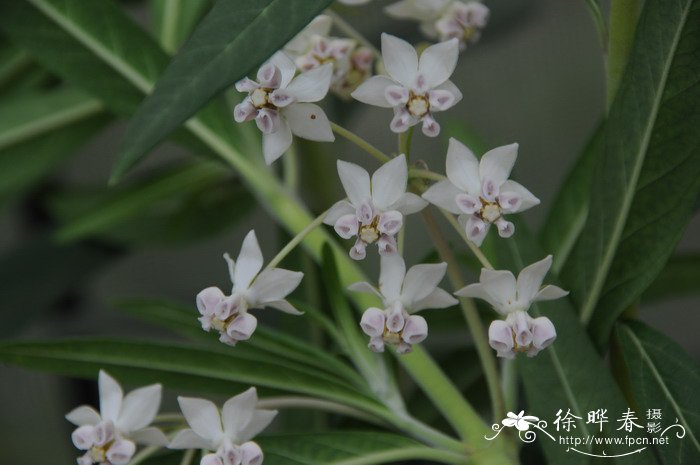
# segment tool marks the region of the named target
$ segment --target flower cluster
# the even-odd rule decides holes
[[[262,253],[254,231],[250,231],[245,238],[239,254],[235,262],[225,253],[224,258],[228,264],[230,277],[233,284],[231,294],[227,296],[217,287],[209,287],[201,291],[196,298],[197,307],[201,315],[199,320],[204,330],[209,331],[213,328],[220,332],[220,341],[232,346],[241,341],[249,339],[257,327],[257,319],[247,310],[266,307],[271,307],[289,314],[300,315],[299,311],[285,299],[301,282],[304,273],[275,268],[268,268],[261,272],[263,261]]]

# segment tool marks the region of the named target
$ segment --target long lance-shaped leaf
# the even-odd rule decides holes
[[[153,92],[143,103],[132,119],[126,134],[121,158],[115,169],[115,177],[123,174],[173,131],[194,115],[216,95],[242,78],[278,50],[315,16],[330,4],[332,0],[218,0],[158,81]]]
[[[569,408],[572,414],[581,418],[576,420],[573,435],[583,437],[593,435],[623,438],[626,433],[617,430],[613,417],[627,410],[627,403],[603,360],[599,355],[567,299],[563,298],[554,301],[534,304],[529,311],[532,317],[546,316],[553,322],[558,336],[553,344],[532,358],[520,355],[517,361],[517,368],[524,385],[527,402],[527,413],[545,419],[552,428],[558,409],[562,410],[563,417]],[[518,233],[508,244],[507,248],[499,249],[499,267],[513,270],[516,274],[526,266],[543,258],[545,254],[530,235],[526,227],[521,221],[515,225]],[[576,453],[538,433],[538,441],[550,463],[589,464],[591,458]],[[583,445],[578,449],[585,452],[612,455],[631,451],[624,443],[599,446]],[[587,413],[598,409],[607,409],[610,422],[604,425],[601,433],[597,424],[587,424]],[[635,455],[635,463],[649,465],[656,463],[652,454],[647,452]],[[544,283],[557,284],[556,274],[549,272]],[[567,434],[562,430],[559,434]]]
[[[700,116],[694,107],[700,95],[700,35],[696,26],[700,18],[700,2],[696,0],[647,0],[637,26],[636,40],[623,79],[606,123],[605,151],[594,171],[590,209],[587,221],[562,276],[571,289],[574,300],[580,308],[582,321],[589,322],[595,311],[597,317],[591,329],[599,344],[606,340],[615,319],[643,290],[662,268],[688,221],[700,187],[700,158],[696,155],[700,142]]]
[[[642,299],[643,304],[663,299],[676,298],[689,295],[697,295],[700,291],[698,284],[700,281],[700,253],[691,253],[672,256],[656,279],[644,292]]]
[[[700,366],[675,342],[640,322],[626,322],[620,324],[616,330],[622,351],[629,381],[638,413],[646,417],[649,410],[658,409],[662,418],[656,419],[650,418],[650,422],[659,424],[658,436],[670,425],[679,424],[662,433],[669,438],[669,443],[657,446],[657,453],[664,458],[664,463],[673,464],[691,464],[700,463],[700,398],[697,394],[700,390]]]
[[[124,97],[129,98],[135,92],[147,92],[154,81],[150,74],[141,68],[150,54],[166,54],[151,47],[152,38],[143,31],[131,26],[121,28],[121,23],[130,21],[121,11],[100,0],[95,0],[87,3],[52,0],[30,0],[53,7],[38,10],[22,2],[0,2],[0,26],[11,33],[13,39],[28,47],[39,60],[57,74],[79,85],[84,80],[80,69],[87,67],[94,73],[85,82],[85,88],[109,105],[114,104],[116,88],[110,85],[101,85],[102,74],[108,84],[117,78],[131,85]],[[234,168],[262,204],[290,234],[298,234],[314,219],[295,196],[291,195],[276,177],[260,163],[252,163],[236,149],[230,130],[230,122],[218,113],[191,119],[184,125],[192,134]],[[472,409],[451,382],[422,347],[416,347],[410,357],[401,357],[400,361],[409,374],[423,387],[439,388],[451,394],[433,398],[437,409],[455,424],[460,425],[460,430],[471,443],[486,445],[481,432],[478,436],[470,434],[475,428],[461,412]],[[339,265],[340,279],[343,286],[367,280],[359,268],[325,230],[316,230],[304,238],[303,244],[315,261],[321,262],[321,250],[324,243],[330,242]],[[89,15],[72,15],[70,7],[77,8],[77,4],[83,5],[98,17],[109,16],[109,22],[102,18],[98,23],[109,27],[110,35],[96,28]],[[83,66],[77,68],[58,62],[50,51],[70,55]],[[112,45],[128,39],[120,37],[124,34],[132,35],[129,39],[143,45],[132,49]],[[357,295],[352,297],[358,308],[369,308],[372,297]],[[140,58],[133,61],[132,50],[139,50]],[[504,464],[511,463],[509,457],[501,457]],[[491,447],[490,452],[496,456],[499,449]],[[42,32],[35,34],[29,33],[29,29]],[[486,426],[482,424],[483,432],[488,432]],[[123,111],[125,106],[117,104]]]

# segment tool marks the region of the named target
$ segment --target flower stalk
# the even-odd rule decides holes
[[[333,122],[330,122],[331,128],[333,132],[351,142],[375,158],[381,163],[385,163],[391,160],[391,157],[390,157],[359,136],[345,128]]]

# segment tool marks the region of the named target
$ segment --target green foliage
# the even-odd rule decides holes
[[[625,73],[605,127],[605,149],[594,171],[589,215],[561,278],[571,288],[573,300],[581,309],[582,319],[590,324],[598,346],[604,344],[616,319],[625,308],[632,303],[655,278],[672,252],[688,221],[700,190],[700,161],[695,152],[700,142],[700,133],[694,129],[700,124],[695,106],[700,94],[697,76],[700,71],[700,64],[693,56],[700,48],[700,35],[695,27],[700,14],[700,2],[689,0],[662,1],[650,0],[645,3],[638,25],[637,36]]]
[[[677,422],[685,429],[684,435],[679,427],[673,427],[664,434],[670,438],[669,443],[656,447],[656,453],[662,457],[663,463],[684,464],[700,463],[700,398],[696,395],[700,389],[700,366],[680,346],[664,335],[639,322],[624,322],[617,325],[616,331],[626,367],[637,413],[640,419],[646,418],[649,409],[660,409],[662,417],[660,423],[663,429]],[[658,431],[653,437],[660,436]]]
[[[644,303],[676,297],[697,294],[700,290],[698,284],[700,281],[700,254],[695,253],[672,256],[656,279],[644,292],[642,296],[642,302]]]
[[[211,5],[211,0],[151,0],[151,10],[153,18],[153,27],[154,33],[165,50],[172,53],[182,44],[192,31],[197,23],[206,11]]]

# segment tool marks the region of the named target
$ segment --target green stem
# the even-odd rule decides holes
[[[316,398],[293,396],[281,396],[262,399],[258,402],[258,408],[267,409],[310,409],[323,411],[331,413],[335,413],[362,420],[369,423],[381,425],[386,425],[386,423],[380,420],[376,416],[368,414],[358,409],[339,403]]]
[[[358,31],[351,25],[335,12],[329,9],[330,10],[326,10],[326,14],[332,18],[337,29],[349,37],[358,41],[362,45],[372,51],[372,52],[378,60],[382,59],[381,52]]]
[[[312,221],[293,238],[287,244],[267,265],[264,270],[267,270],[273,268],[279,264],[291,251],[305,239],[305,237],[321,225],[328,212],[328,209],[318,216]]]
[[[152,456],[161,449],[161,446],[150,446],[143,449],[133,456],[132,460],[129,463],[129,465],[137,465],[143,462]]]
[[[410,160],[411,149],[411,145],[414,127],[410,127],[407,132],[401,133],[399,135],[399,154],[405,154],[407,161]]]
[[[456,465],[467,464],[467,457],[446,451],[421,447],[406,447],[404,448],[384,451],[366,454],[362,456],[341,461],[334,462],[334,465],[374,465],[388,463],[393,463],[406,460],[425,460],[442,463]]]
[[[607,87],[607,98],[608,108],[611,106],[623,75],[634,40],[637,22],[641,11],[642,0],[612,0],[610,8],[610,23],[607,66],[608,70]]]
[[[339,125],[333,122],[330,122],[331,127],[334,132],[342,137],[343,137],[374,157],[383,164],[391,160],[391,157],[390,157],[359,136]]]
[[[586,0],[586,3],[591,13],[598,35],[599,40],[601,45],[604,49],[607,47],[607,35],[608,33],[604,17],[602,11],[600,7],[599,0]]]
[[[441,181],[447,178],[445,176],[426,169],[410,168],[409,171],[409,178],[417,178],[436,181]]]
[[[505,417],[505,407],[503,399],[496,360],[485,336],[486,332],[474,303],[471,299],[460,299],[460,305],[466,320],[481,362],[492,404],[493,415],[496,419]],[[440,256],[447,264],[447,274],[450,281],[455,290],[464,288],[464,282],[456,260],[449,245],[444,238],[433,215],[429,210],[425,208],[423,215],[427,228]]]
[[[512,413],[517,407],[517,377],[515,360],[509,360],[507,359],[502,361],[501,370],[502,387],[504,395],[504,402],[505,410]]]
[[[190,465],[192,462],[194,458],[196,451],[195,449],[188,449],[184,454],[182,460],[181,459],[180,465]]]

